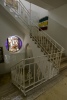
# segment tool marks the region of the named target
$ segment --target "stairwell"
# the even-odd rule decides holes
[[[60,68],[60,72],[67,68],[67,57],[63,52],[61,59]]]
[[[51,53],[56,53],[57,52],[57,48],[53,46],[52,48],[52,45],[49,40],[48,40],[44,36],[35,36],[35,37],[33,37],[31,36],[32,39],[35,42],[35,44],[37,44],[37,47],[41,49],[41,52],[43,52],[44,56],[45,54],[48,54],[48,53],[51,54]],[[67,56],[65,55],[65,53],[62,53],[62,56],[61,56],[60,68],[59,68],[59,71],[62,71],[63,69],[67,68]],[[48,58],[48,61],[50,61],[50,58]],[[58,53],[60,50],[58,49]],[[46,45],[46,44],[48,44]],[[44,42],[43,41],[44,41]],[[45,42],[46,41],[46,42]],[[42,42],[42,43],[41,42]],[[41,44],[41,45],[40,45]]]
[[[37,56],[32,58],[27,59],[24,59],[22,60],[12,67],[11,71],[12,79],[13,84],[26,95],[27,92],[34,88],[35,88],[46,81],[57,75],[59,71],[60,69],[60,71],[66,68],[67,66],[67,61],[66,63],[67,57],[65,56],[63,56],[64,48],[59,44],[51,37],[46,33],[44,31],[40,32],[39,31],[39,27],[32,22],[34,21],[31,21],[31,23],[32,23],[34,27],[32,27],[32,25],[30,29],[30,19],[29,20],[30,15],[26,8],[24,6],[21,2],[20,0],[19,4],[23,9],[24,7],[24,12],[26,13],[28,17],[29,23],[26,21],[25,21],[24,17],[21,16],[15,9],[13,10],[11,9],[10,11],[11,6],[7,3],[8,4],[4,6],[4,2],[1,2],[1,5],[7,10],[9,10],[10,14],[16,18],[21,24],[23,26],[21,22],[22,21],[30,31],[29,37],[32,42],[30,41],[30,46],[32,46],[31,42],[32,43],[37,47],[37,51],[40,52],[40,55],[39,57],[37,57],[39,53],[36,52],[35,54],[34,49],[36,48],[32,47],[32,48],[34,56]],[[31,62],[26,64],[25,63],[25,62],[27,60],[33,60],[32,64]],[[41,56],[42,55],[43,53],[43,56]],[[19,20],[20,18],[20,22]]]

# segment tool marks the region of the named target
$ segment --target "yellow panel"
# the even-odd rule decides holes
[[[48,25],[48,21],[44,21],[44,22],[39,23],[39,27],[44,27],[44,26]]]

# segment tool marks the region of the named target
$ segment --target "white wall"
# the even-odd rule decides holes
[[[66,14],[67,8],[67,4],[65,5],[60,7],[54,10],[49,12],[49,17],[48,28],[47,33],[52,37],[60,44],[65,48],[65,52],[67,56],[67,12]]]
[[[49,13],[50,18],[51,18],[66,28],[67,28],[67,11],[66,13],[67,9],[67,4],[66,4],[62,6],[56,9],[55,9],[50,12]]]
[[[31,12],[32,10],[34,14],[32,15],[36,14],[34,15],[37,16],[38,20],[39,19],[43,17],[48,16],[48,10],[46,10],[42,8],[31,3]],[[24,0],[21,0],[25,7],[30,11],[30,3]]]
[[[67,53],[67,38],[66,40],[67,34],[67,12],[66,14],[67,8],[67,4],[66,4],[51,11],[49,11],[49,12],[33,4],[32,5],[31,3],[31,7],[35,14],[36,16],[38,14],[39,17],[37,18],[41,18],[45,16],[45,15],[49,15],[48,29],[46,32],[52,37],[60,44],[64,47],[66,55]],[[27,8],[27,5],[30,9],[29,5],[30,7],[30,4],[26,1],[22,0],[23,4],[25,2],[29,4],[28,6],[27,4],[25,5]]]
[[[44,9],[33,4],[31,4],[31,9],[36,12],[37,12],[38,16],[39,14],[39,19],[43,17],[48,16],[48,10]]]
[[[4,58],[5,62],[4,63],[0,63],[0,74],[5,73],[9,71],[10,71],[10,69],[14,64],[18,62],[23,58],[24,58],[25,54],[24,48],[24,44],[20,52],[16,54],[11,54],[7,49],[6,51],[5,43],[6,39],[10,36],[15,35],[19,35],[17,36],[21,37],[23,43],[23,41],[24,37],[23,32],[20,31],[15,25],[14,23],[13,25],[13,22],[9,20],[8,15],[7,17],[1,13],[0,14],[0,46],[4,47],[3,48],[4,54]]]

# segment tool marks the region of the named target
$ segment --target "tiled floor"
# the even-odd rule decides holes
[[[56,79],[54,83],[55,83],[54,86],[52,82],[48,84],[52,86],[48,86],[51,88],[49,88],[39,96],[35,99],[36,100],[67,100],[67,68],[65,71],[61,72],[61,73],[57,79]],[[2,90],[1,87],[0,88],[0,95],[3,95],[0,97],[4,97],[8,96],[12,98],[12,96],[17,97],[17,95],[21,95],[23,94],[22,93],[18,91],[15,87],[10,84],[11,85],[9,85],[7,90],[3,88]],[[5,85],[7,82],[8,84],[10,80],[11,82],[10,78],[10,74],[6,74],[6,75],[1,76],[0,81],[0,85],[1,86]],[[23,98],[22,100],[34,100],[32,97],[32,99],[25,99],[22,97],[24,96],[20,96]],[[12,100],[11,98],[10,100]],[[3,93],[5,94],[2,94]]]
[[[58,82],[57,83],[56,85],[55,85],[51,88],[38,97],[34,100],[67,100],[67,71],[64,73],[62,74],[66,76],[63,78]]]
[[[5,74],[1,75],[0,76],[0,86],[2,86],[10,82],[11,81],[11,77],[10,73]]]

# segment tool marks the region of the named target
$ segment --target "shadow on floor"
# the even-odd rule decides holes
[[[10,82],[11,80],[11,73],[5,73],[7,74],[0,75],[0,86],[2,86]]]

